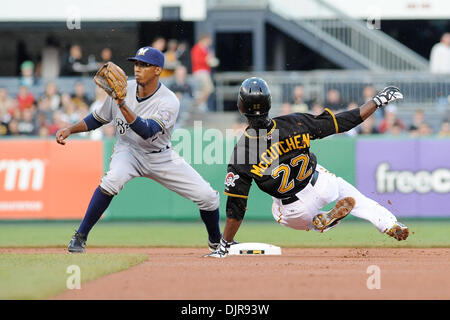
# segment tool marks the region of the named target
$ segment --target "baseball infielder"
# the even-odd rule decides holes
[[[93,80],[110,95],[103,104],[84,119],[71,127],[59,130],[56,134],[56,141],[60,144],[65,144],[64,140],[72,134],[93,130],[107,123],[113,122],[116,128],[117,138],[109,169],[94,193],[80,227],[71,240],[68,247],[68,252],[84,252],[88,233],[109,205],[113,197],[118,194],[127,182],[136,177],[145,177],[155,180],[167,188],[195,202],[199,207],[201,217],[207,229],[210,250],[215,250],[221,237],[219,225],[219,194],[188,164],[171,147],[171,136],[179,110],[179,101],[174,93],[158,80],[164,65],[164,55],[157,49],[150,47],[143,47],[138,50],[135,57],[128,58],[134,65],[135,80],[128,81],[122,69],[110,62],[104,65],[98,72]]]
[[[398,88],[388,87],[381,91],[370,101],[356,109],[335,114],[327,108],[321,115],[315,116],[305,113],[295,113],[270,119],[268,115],[271,105],[271,95],[265,80],[258,78],[249,78],[242,83],[238,98],[238,107],[241,113],[247,117],[249,126],[235,147],[228,169],[225,181],[225,193],[228,197],[226,209],[226,225],[218,249],[205,256],[222,258],[227,256],[228,249],[244,217],[250,188],[253,180],[260,189],[273,197],[272,213],[275,220],[282,225],[300,230],[313,230],[324,232],[334,227],[351,212],[357,217],[368,220],[380,231],[400,241],[408,237],[408,228],[397,220],[395,216],[385,208],[362,194],[354,187],[343,179],[334,175],[317,163],[316,156],[309,151],[310,140],[323,138],[330,135],[347,131],[364,121],[378,108],[403,97]],[[337,200],[335,207],[328,212],[321,212],[320,208]]]

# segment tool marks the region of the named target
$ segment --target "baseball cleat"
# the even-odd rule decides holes
[[[76,232],[72,237],[72,238],[68,246],[68,252],[71,253],[84,253],[85,251],[85,247],[86,239],[85,235],[82,234],[78,232]]]
[[[397,222],[392,226],[392,227],[385,232],[388,235],[394,238],[399,241],[404,240],[406,240],[409,235],[409,230],[407,226],[401,223]]]
[[[216,242],[212,242],[208,240],[209,251],[210,250],[212,252],[216,250],[219,245],[218,241],[216,244]]]
[[[313,224],[317,230],[324,233],[325,230],[334,226],[342,219],[346,217],[352,210],[355,204],[355,200],[351,197],[347,197],[340,200],[335,204],[334,208],[329,211],[325,213],[320,213],[313,217]]]
[[[228,253],[228,250],[226,250],[216,249],[216,250],[210,253],[203,256],[204,257],[222,258],[223,258],[227,257]]]
[[[213,252],[217,249],[220,243],[221,242],[214,243],[208,240],[208,243],[209,249],[212,253]],[[234,240],[229,244],[232,245],[238,244],[240,243]]]

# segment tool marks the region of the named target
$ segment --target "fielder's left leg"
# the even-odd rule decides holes
[[[209,248],[214,251],[220,241],[221,235],[219,223],[219,210],[220,198],[219,193],[212,188],[209,183],[204,180],[199,173],[195,170],[181,157],[174,150],[171,149],[159,154],[152,159],[152,155],[149,155],[150,162],[149,169],[149,174],[145,176],[158,182],[165,187],[190,200],[197,204],[199,208],[201,218],[204,223],[208,233]]]
[[[139,176],[139,172],[136,170],[138,163],[134,156],[126,149],[115,148],[108,171],[105,176],[103,176],[101,183],[94,192],[84,217],[77,231],[72,238],[68,246],[68,251],[71,253],[81,253],[85,252],[85,244],[90,231],[100,218],[109,205],[114,196],[118,194],[125,184],[128,181],[135,177]]]

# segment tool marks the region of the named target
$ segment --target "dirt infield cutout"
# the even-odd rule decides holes
[[[80,290],[68,290],[53,299],[122,299],[201,300],[206,299],[229,300],[244,299],[291,300],[314,299],[450,299],[450,248],[415,249],[379,248],[319,248],[309,249],[291,248],[283,249],[283,256],[230,256],[225,259],[202,258],[208,250],[195,248],[90,248],[87,253],[147,253],[150,259],[138,265],[84,284]],[[66,254],[63,248],[16,248],[12,249],[2,248],[0,253],[57,253]],[[379,267],[378,279],[370,278],[374,276],[374,272],[368,272],[371,266]]]

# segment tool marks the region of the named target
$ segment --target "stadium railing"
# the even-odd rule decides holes
[[[215,91],[216,111],[225,111],[226,100],[235,102],[241,82],[250,76],[259,76],[267,81],[271,89],[273,107],[275,111],[284,103],[291,100],[294,87],[301,84],[304,90],[305,100],[322,102],[326,101],[326,94],[331,89],[337,89],[340,93],[342,100],[348,102],[361,102],[364,86],[371,85],[377,90],[389,85],[399,86],[405,97],[401,104],[403,110],[412,110],[420,108],[439,113],[445,113],[450,107],[450,77],[445,74],[432,74],[428,72],[411,71],[397,72],[375,72],[360,70],[355,71],[345,70],[319,70],[315,71],[285,71],[253,72],[217,72],[213,75],[216,87]],[[75,83],[80,81],[85,85],[86,93],[90,98],[94,98],[94,91],[95,85],[91,77],[61,77],[53,80],[58,86],[60,92],[72,93]],[[11,98],[16,96],[20,86],[20,77],[0,77],[0,88],[6,88]],[[41,96],[45,90],[45,86],[49,81],[38,79],[37,83],[28,89],[37,97]]]
[[[225,100],[235,101],[241,82],[251,76],[261,77],[267,81],[272,93],[272,103],[274,108],[279,108],[282,103],[291,101],[294,87],[301,84],[304,90],[305,100],[315,100],[323,103],[326,99],[327,92],[332,89],[336,89],[340,92],[342,100],[348,102],[361,102],[363,88],[371,84],[377,91],[389,85],[399,86],[406,97],[401,103],[403,110],[421,108],[440,112],[444,112],[449,108],[450,90],[450,76],[443,74],[432,74],[428,72],[411,71],[397,72],[373,72],[361,70],[354,71],[340,70],[319,70],[315,71],[298,71],[288,72],[284,71],[262,72],[227,72],[213,74],[216,85],[216,105],[218,111],[224,111]]]

